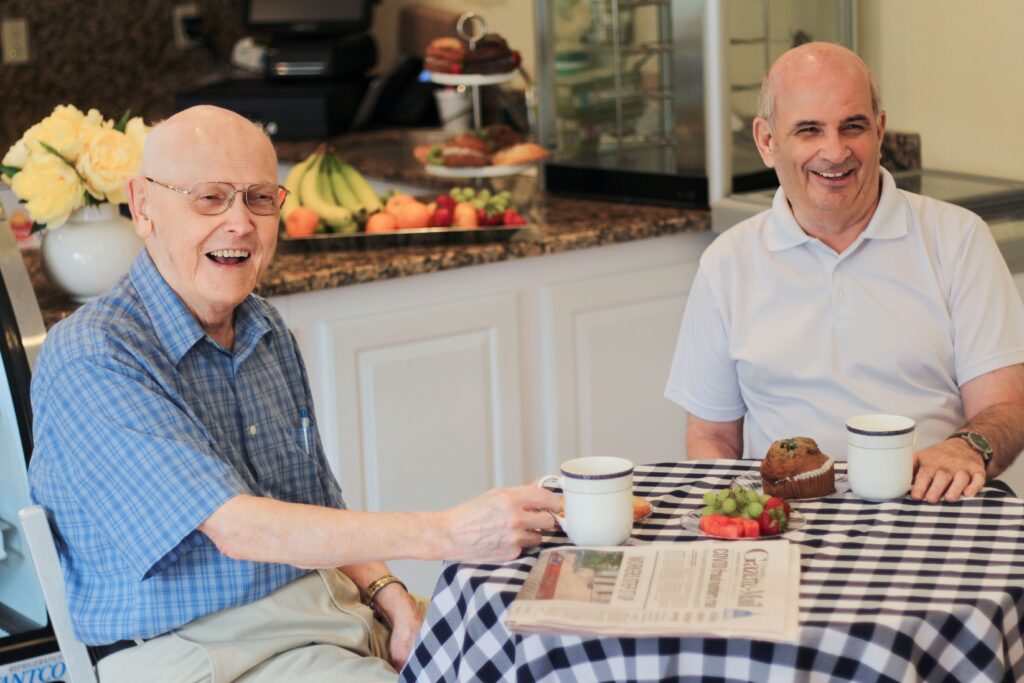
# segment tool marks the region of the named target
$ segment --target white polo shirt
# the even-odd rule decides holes
[[[773,440],[794,436],[812,436],[825,453],[840,461],[846,460],[845,419],[861,413],[882,412],[909,416],[917,421],[917,449],[942,441],[965,422],[959,386],[985,373],[1024,361],[1024,306],[987,225],[976,215],[960,207],[896,189],[892,176],[883,169],[880,203],[864,232],[841,255],[806,233],[798,225],[780,187],[770,208],[725,232],[704,252],[686,308],[665,395],[697,417],[712,421],[729,421],[744,417],[744,458],[763,458]]]

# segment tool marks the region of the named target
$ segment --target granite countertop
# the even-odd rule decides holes
[[[567,198],[535,191],[536,179],[519,176],[512,187],[514,202],[527,198],[517,205],[526,210],[531,224],[505,241],[476,244],[425,246],[303,253],[283,253],[280,249],[255,291],[264,297],[280,296],[534,256],[589,248],[596,246],[710,228],[709,211]],[[438,139],[438,131],[381,130],[342,136],[329,141],[342,156],[369,177],[444,191],[455,185],[470,183],[428,176],[411,156],[411,146]],[[42,272],[36,249],[23,252],[47,328],[75,310],[79,306],[51,287]],[[917,135],[887,134],[883,154],[887,168],[919,168],[920,144]],[[303,160],[321,141],[303,141],[276,141],[281,162]]]
[[[503,241],[468,244],[293,253],[280,249],[255,290],[264,297],[279,296],[573,250],[676,233],[710,229],[710,216],[708,211],[566,198],[532,191],[537,180],[520,176],[512,190],[514,198],[525,196],[530,224]],[[423,142],[423,134],[400,131],[377,131],[339,137],[329,142],[349,161],[369,177],[441,190],[471,183],[427,176],[411,155],[411,146]],[[78,305],[50,286],[43,274],[37,250],[27,250],[24,257],[47,328],[74,311]],[[299,161],[315,149],[319,141],[278,141],[276,145],[282,162]]]

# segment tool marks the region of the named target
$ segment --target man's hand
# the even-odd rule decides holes
[[[936,503],[943,499],[948,502],[955,502],[962,496],[971,498],[979,492],[986,480],[986,474],[981,456],[960,439],[952,439],[938,443],[914,454],[915,474],[910,496],[917,500],[923,499],[931,503]]]
[[[401,670],[408,658],[416,641],[424,616],[414,598],[399,584],[393,583],[380,590],[376,597],[375,603],[379,612],[385,617],[391,628],[389,643],[389,652],[391,664],[397,671]]]
[[[540,543],[542,535],[537,531],[554,528],[554,520],[549,511],[557,513],[560,505],[559,496],[547,490],[530,484],[513,488],[493,489],[453,508],[441,512],[442,527],[446,540],[442,555],[446,560],[468,562],[490,562],[516,559],[524,547],[531,547]]]

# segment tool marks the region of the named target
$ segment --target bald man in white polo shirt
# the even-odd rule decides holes
[[[952,205],[898,190],[890,174],[878,165],[885,122],[875,83],[864,61],[844,47],[813,42],[783,53],[766,76],[753,133],[762,158],[781,180],[772,208],[728,230],[705,251],[687,305],[665,395],[688,411],[687,458],[762,458],[773,440],[798,435],[812,435],[826,454],[845,460],[845,419],[872,411],[904,414],[917,421],[917,447],[912,497],[934,502],[975,495],[987,479],[1001,473],[1024,448],[1024,307],[986,224],[973,213]]]

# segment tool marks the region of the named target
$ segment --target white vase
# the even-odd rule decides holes
[[[87,206],[73,213],[62,227],[45,231],[41,245],[41,259],[44,272],[50,283],[64,292],[75,301],[84,302],[102,295],[123,275],[127,272],[143,246],[130,220],[120,215],[115,205],[104,203],[97,206]]]

